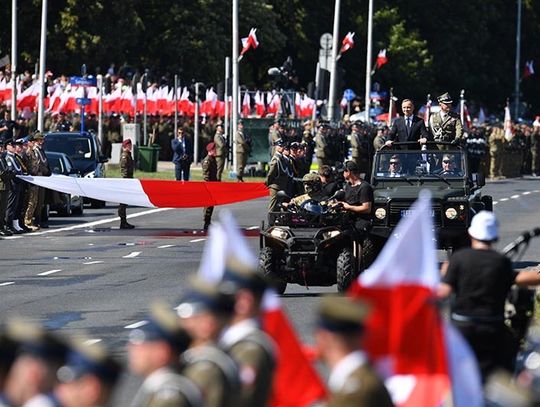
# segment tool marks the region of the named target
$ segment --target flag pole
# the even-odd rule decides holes
[[[237,173],[236,153],[236,136],[238,125],[238,108],[239,96],[238,92],[239,86],[239,67],[238,52],[239,54],[238,45],[239,38],[238,25],[238,0],[233,0],[232,5],[233,9],[232,10],[232,64],[232,114],[231,121],[232,119],[233,159],[233,169],[234,173]]]
[[[11,119],[16,120],[17,109],[16,105],[17,95],[16,79],[17,73],[16,74],[17,60],[17,0],[12,0],[12,22],[11,55],[11,78],[12,82],[11,87],[12,92],[11,99]]]
[[[465,101],[464,97],[465,91],[463,88],[460,93],[460,119],[463,125],[465,124],[464,105]]]
[[[370,122],[370,102],[371,80],[372,58],[372,42],[373,20],[373,0],[369,0],[368,15],[367,47],[366,64],[365,94],[365,122],[369,124]]]
[[[393,87],[390,88],[390,93],[389,106],[387,122],[387,126],[390,127],[392,123],[393,109],[394,105]]]
[[[225,113],[224,122],[224,131],[225,137],[228,141],[230,138],[230,120],[229,116],[230,114],[228,102],[228,97],[229,89],[228,82],[230,78],[230,57],[225,57],[225,73],[224,94],[224,98],[225,104],[224,108]]]
[[[103,113],[102,115],[103,109],[103,77],[100,73],[96,77],[97,81],[96,86],[97,84],[98,96],[98,139],[103,147],[105,145],[104,141],[103,126]],[[140,142],[136,139],[136,143]]]
[[[177,94],[178,90],[178,76],[176,73],[174,76],[174,98],[173,96],[174,104],[174,136],[176,139],[178,132],[178,98]]]
[[[515,69],[515,100],[514,117],[517,119],[519,115],[520,91],[520,65],[521,43],[521,31],[522,9],[522,0],[517,0],[517,13],[516,36],[516,46]]]
[[[340,13],[340,0],[335,0],[334,18],[333,29],[333,41],[332,52],[330,77],[330,81],[328,107],[328,119],[332,122],[335,118],[336,90],[337,65],[338,45],[339,35]]]
[[[47,0],[42,0],[42,8],[41,31],[40,47],[39,68],[39,77],[38,79],[40,86],[38,108],[38,120],[37,127],[40,132],[43,131],[44,119],[44,80],[45,76],[46,56],[46,44],[47,22]],[[16,120],[13,117],[12,120]]]

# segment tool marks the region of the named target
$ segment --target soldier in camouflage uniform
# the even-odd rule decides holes
[[[329,165],[331,166],[336,163],[332,160],[332,149],[330,137],[331,137],[329,124],[323,123],[319,127],[319,129],[315,137],[315,149],[319,167],[323,165]]]
[[[191,341],[190,335],[178,325],[177,317],[166,304],[157,303],[152,306],[148,323],[139,328],[134,329],[129,336],[128,352],[129,368],[131,372],[145,378],[131,404],[132,407],[190,407],[202,405],[200,389],[190,380],[179,373],[179,363],[181,355],[188,347]]]
[[[131,151],[132,149],[132,143],[130,139],[127,139],[122,142],[122,150],[120,158],[120,169],[122,178],[133,178],[134,168],[134,164]],[[120,229],[133,229],[135,226],[127,222],[127,204],[120,203],[118,209],[118,214],[120,218]]]
[[[367,131],[360,132],[360,127],[358,123],[353,123],[351,133],[348,137],[351,147],[351,152],[352,160],[357,163],[360,169],[361,174],[365,175],[369,173],[370,168],[369,167],[372,155],[372,151],[371,144]]]
[[[213,142],[206,145],[207,155],[202,162],[202,170],[203,180],[207,182],[212,182],[219,181],[217,175],[216,148]],[[213,206],[209,206],[204,208],[203,213],[203,229],[207,230],[210,224],[214,208]]]
[[[229,147],[228,142],[223,132],[223,126],[219,124],[216,128],[216,133],[214,137],[214,141],[216,153],[215,157],[217,165],[217,180],[221,181],[223,172],[225,167],[225,163],[228,158],[229,151]]]
[[[222,282],[228,289],[234,288],[235,294],[235,304],[234,313],[231,323],[223,333],[220,340],[220,345],[235,361],[239,367],[241,386],[239,405],[247,407],[259,405],[263,406],[267,404],[270,395],[275,367],[275,352],[273,340],[260,328],[260,307],[262,298],[267,286],[267,281],[256,270],[234,258],[229,257]]]
[[[453,101],[448,93],[445,93],[437,98],[440,108],[440,112],[432,113],[429,119],[429,129],[433,137],[434,141],[450,142],[461,141],[463,134],[463,127],[459,115],[451,110]]]
[[[275,151],[276,151],[269,165],[269,170],[265,184],[270,190],[270,195],[269,212],[274,212],[278,210],[277,192],[281,190],[285,191],[289,196],[292,192],[292,185],[293,175],[289,166],[288,159],[283,155],[284,147],[284,142],[279,138],[274,144]]]
[[[540,116],[536,116],[535,120],[533,123],[533,129],[531,137],[531,165],[532,175],[535,177],[540,176]]]
[[[503,128],[500,125],[493,128],[489,137],[490,170],[490,178],[501,178],[503,175],[502,171],[503,161],[503,154],[504,132]]]
[[[237,147],[236,150],[236,158],[238,169],[237,178],[239,182],[243,182],[243,175],[245,167],[247,163],[248,158],[251,152],[251,137],[244,132],[244,126],[242,121],[238,121],[238,130],[234,141]]]

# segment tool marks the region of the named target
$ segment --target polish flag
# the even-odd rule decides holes
[[[534,75],[535,71],[534,72],[533,60],[532,60],[525,62],[524,72],[523,70],[523,75],[522,79],[525,79],[533,75]]]
[[[137,113],[143,114],[144,110],[144,100],[145,94],[142,90],[142,86],[139,82],[137,85],[137,90],[136,109]]]
[[[67,112],[66,108],[72,89],[69,85],[63,91],[60,95],[60,97],[58,101],[52,106],[52,112],[55,113],[64,112],[68,113]]]
[[[158,114],[158,99],[160,92],[161,91],[153,86],[147,88],[147,113],[150,114],[154,115]]]
[[[211,88],[206,91],[206,96],[205,101],[201,104],[200,115],[205,114],[208,116],[214,116],[215,114],[215,108],[217,100],[217,94],[214,90],[212,86]]]
[[[340,50],[340,54],[342,54],[350,49],[354,47],[354,37],[355,33],[353,32],[348,32],[346,36],[344,38],[342,42],[342,46]]]
[[[257,116],[261,118],[265,116],[265,107],[263,95],[261,92],[257,91],[255,95],[255,107]]]
[[[304,96],[301,103],[301,117],[304,118],[308,118],[312,117],[313,113],[313,109],[315,108],[315,100],[311,98],[310,98],[306,95],[304,95]]]
[[[248,50],[252,48],[255,49],[259,46],[259,43],[256,36],[256,28],[252,28],[249,33],[248,37],[244,38],[241,39],[243,48],[240,54],[239,61],[241,60],[243,56]]]
[[[299,117],[300,117],[301,114],[302,98],[299,92],[296,92],[295,95],[295,108],[296,116]]]
[[[6,89],[7,85],[4,77],[0,81],[0,103],[4,101],[5,100],[7,100],[6,95]]]
[[[268,92],[267,95],[267,113],[269,114],[273,114],[275,117],[278,114],[281,102],[280,96],[277,93],[273,92]]]
[[[273,289],[268,289],[263,297],[261,321],[263,330],[272,338],[277,349],[277,362],[274,376],[271,400],[267,405],[274,407],[281,406],[309,406],[325,398],[326,391],[322,381],[302,350],[300,343],[281,305],[279,297]],[[258,262],[240,231],[231,213],[224,210],[220,212],[220,222],[210,225],[209,238],[205,246],[199,270],[199,276],[208,281],[216,282],[220,280],[223,274],[227,258],[232,257],[256,269]]]
[[[506,107],[505,105],[504,124],[504,136],[507,141],[510,141],[513,137],[514,133],[509,103],[507,102]]]
[[[179,102],[179,108],[178,108],[180,113],[187,116],[192,116],[194,113],[194,103],[189,100],[189,92],[187,88],[188,87],[184,87],[181,94]]]
[[[167,103],[167,99],[169,91],[169,90],[168,86],[164,86],[160,88],[159,88],[157,92],[157,109],[159,113],[163,114],[166,109]]]
[[[63,92],[63,90],[61,86],[57,86],[54,90],[52,94],[49,99],[49,104],[48,102],[47,107],[46,112],[51,112],[56,110],[60,102],[61,96]]]
[[[119,110],[121,112],[127,114],[132,114],[134,109],[133,104],[133,94],[132,89],[129,85],[122,94],[120,99]]]
[[[394,118],[397,117],[397,109],[396,104],[397,98],[393,96],[392,92],[390,98],[389,109],[387,119],[387,126],[390,127]]]
[[[348,102],[344,95],[343,96],[340,102],[340,106],[342,110],[345,110],[347,106]]]
[[[21,176],[20,178],[33,184],[57,191],[91,198],[108,202],[121,203],[133,206],[156,208],[179,208],[202,207],[222,205],[269,196],[268,188],[261,182],[231,183],[227,182],[180,182],[165,180],[148,180],[113,178],[77,178],[54,174],[50,177],[34,176]]]
[[[32,109],[36,108],[36,102],[39,95],[40,90],[39,81],[36,81],[33,83],[21,93],[17,96],[17,109],[22,109],[26,107]]]
[[[385,64],[388,62],[388,59],[386,55],[386,49],[381,49],[378,54],[377,56],[376,63],[376,68],[379,69]]]
[[[473,357],[465,370],[462,364],[456,362],[456,357],[447,343],[455,343],[449,338],[436,304],[436,292],[439,282],[431,201],[431,194],[427,191],[422,191],[419,198],[410,209],[410,214],[399,223],[377,259],[370,268],[360,275],[349,291],[350,295],[371,303],[372,313],[366,323],[365,347],[380,372],[387,378],[386,383],[396,406],[403,407],[415,406],[438,407],[452,395],[453,400],[469,400],[464,404],[454,406],[482,406],[480,376]],[[458,382],[467,382],[468,386],[461,388],[454,386]]]
[[[107,113],[119,112],[119,109],[121,101],[122,91],[121,87],[118,87],[108,95],[106,96],[103,104],[104,108],[104,111]]]
[[[251,98],[248,91],[247,90],[244,94],[243,100],[242,103],[242,116],[245,118],[249,117],[249,116],[251,113]]]
[[[93,86],[87,88],[87,98],[90,99],[90,103],[86,108],[87,112],[91,114],[98,114],[99,106],[99,96],[97,87]]]

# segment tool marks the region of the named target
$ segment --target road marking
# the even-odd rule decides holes
[[[522,195],[527,195],[531,194],[531,191],[525,191],[527,192],[523,192]]]
[[[516,199],[520,198],[520,195],[513,195],[512,194],[511,199]]]
[[[501,198],[500,201],[503,202],[507,201],[510,199],[508,198]]]
[[[129,254],[121,257],[126,258],[132,258],[136,257],[142,253],[143,252],[137,251],[133,252],[132,252]]]
[[[157,247],[161,249],[163,248],[167,248],[174,247],[174,246],[173,244],[170,244],[166,245],[162,245]]]
[[[45,276],[56,273],[62,271],[61,269],[54,269],[52,270],[51,270],[44,272],[38,274],[38,276]]]
[[[8,286],[16,283],[12,281],[10,282],[8,282],[0,283],[0,286]]]
[[[103,261],[91,261],[89,262],[84,262],[83,265],[87,265],[98,264],[103,263]]]
[[[497,205],[498,203],[499,202],[495,201],[494,200],[493,205]]]
[[[246,228],[246,230],[254,230],[259,229],[259,226],[253,226]]]
[[[84,345],[90,346],[100,342],[103,340],[101,339],[89,339],[85,341],[84,340]]]
[[[135,329],[143,326],[147,324],[148,322],[149,321],[144,320],[142,321],[141,321],[128,325],[123,328],[128,329]]]
[[[204,241],[207,239],[203,238],[199,238],[201,239],[194,239],[189,241],[193,243],[198,242]]]
[[[78,229],[89,228],[113,222],[117,222],[121,219],[118,217],[112,217],[114,218],[109,218],[75,225],[67,227],[55,229],[50,229],[36,232],[32,233],[32,236],[48,234],[61,232],[70,231]],[[156,208],[145,211],[132,214],[127,216],[127,219],[129,219],[161,212],[166,211],[173,209],[174,208]],[[23,236],[15,236],[11,237],[7,237],[7,239],[14,238],[20,238]]]

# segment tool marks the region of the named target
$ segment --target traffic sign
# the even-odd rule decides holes
[[[78,105],[85,106],[89,105],[91,103],[91,99],[87,98],[76,98],[76,102]]]
[[[332,34],[328,33],[325,33],[321,35],[320,40],[320,45],[322,49],[327,50],[331,49],[332,47],[333,38]]]
[[[70,77],[70,84],[76,86],[96,86],[97,82],[96,78],[94,77],[81,77],[73,76],[75,77]]]
[[[351,89],[345,89],[344,93],[343,95],[345,99],[349,102],[353,100],[356,96],[355,92]]]

